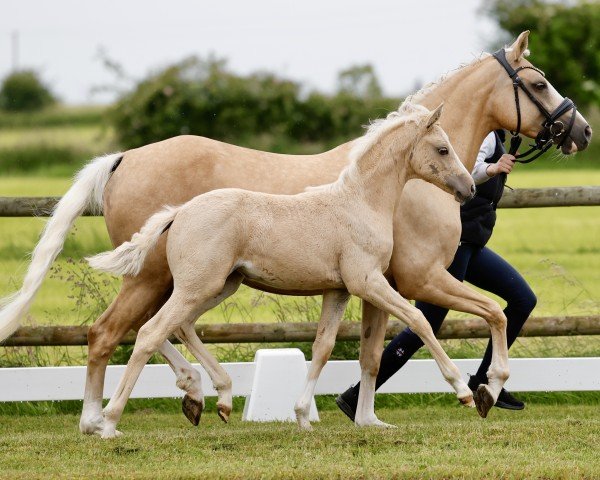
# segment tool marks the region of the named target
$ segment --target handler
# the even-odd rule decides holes
[[[481,146],[471,175],[478,186],[476,196],[461,209],[462,235],[454,260],[447,270],[460,281],[466,280],[473,285],[500,296],[508,303],[504,311],[507,318],[507,341],[510,348],[536,304],[536,297],[523,277],[505,260],[485,246],[491,236],[496,220],[496,207],[502,195],[507,176],[514,167],[515,157],[506,153],[503,144],[506,132],[499,130],[488,134]],[[383,352],[376,384],[376,390],[401,368],[423,344],[420,338],[407,327],[390,342]],[[350,419],[354,420],[360,386],[360,382],[337,397],[336,402],[339,407]],[[444,308],[422,302],[416,302],[416,307],[422,311],[436,334],[449,311]],[[472,391],[476,391],[479,385],[488,382],[486,373],[491,363],[492,345],[490,340],[478,370],[467,382]],[[503,388],[494,406],[514,410],[523,410],[524,404]]]

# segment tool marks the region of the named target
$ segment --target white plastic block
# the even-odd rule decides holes
[[[294,405],[300,396],[305,382],[308,369],[304,354],[298,348],[284,348],[280,349],[261,349],[256,352],[254,360],[255,370],[250,395],[246,397],[243,415],[243,421],[295,421]],[[313,397],[311,404],[309,419],[313,421],[320,421]]]

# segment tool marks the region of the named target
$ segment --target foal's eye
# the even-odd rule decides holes
[[[448,148],[444,147],[440,147],[439,149],[438,147],[438,153],[441,155],[448,155],[449,151]]]
[[[539,91],[543,90],[547,88],[547,84],[544,82],[538,82],[534,84],[534,88]]]

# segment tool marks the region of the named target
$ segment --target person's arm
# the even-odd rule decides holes
[[[476,185],[482,184],[491,178],[490,172],[487,171],[488,167],[492,165],[485,162],[485,160],[493,155],[496,145],[496,138],[494,132],[492,132],[486,136],[479,150],[475,164],[471,174]]]

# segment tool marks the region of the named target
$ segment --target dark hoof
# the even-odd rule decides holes
[[[183,398],[182,403],[182,410],[187,419],[195,426],[198,426],[204,406],[202,402],[195,400],[186,394]]]
[[[494,405],[495,401],[487,385],[481,384],[477,389],[474,395],[474,399],[478,413],[482,418],[486,418],[490,410]]]

